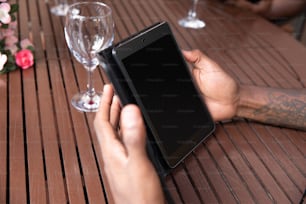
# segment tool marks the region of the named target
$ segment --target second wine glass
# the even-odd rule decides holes
[[[51,11],[54,15],[59,16],[64,16],[68,13],[67,12],[69,6],[67,2],[67,0],[59,0],[56,5],[51,8]]]
[[[77,94],[72,98],[72,105],[80,111],[89,112],[94,112],[98,110],[101,94],[96,92],[93,86],[92,76],[93,72],[99,63],[96,53],[110,46],[114,38],[114,25],[111,8],[106,4],[98,2],[80,2],[71,5],[68,10],[66,18],[65,29],[65,37],[69,48],[75,58],[84,66],[88,73],[88,79],[87,90]]]
[[[198,0],[193,0],[192,5],[192,6],[188,12],[187,18],[186,16],[185,18],[179,20],[178,23],[183,27],[188,28],[199,29],[205,27],[205,22],[197,18],[197,13],[196,11]]]

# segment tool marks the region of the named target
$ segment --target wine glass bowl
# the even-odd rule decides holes
[[[78,110],[86,112],[93,112],[97,111],[99,106],[101,93],[96,92],[93,86],[92,77],[93,72],[99,63],[96,53],[110,46],[114,38],[114,24],[112,16],[112,11],[110,7],[103,3],[97,2],[79,2],[71,5],[69,8],[66,16],[65,31],[65,38],[68,46],[75,59],[82,64],[87,71],[88,75],[88,79],[87,90],[77,94],[72,99],[72,105]]]

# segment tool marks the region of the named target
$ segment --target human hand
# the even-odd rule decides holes
[[[188,62],[192,63],[194,67],[192,70],[192,73],[198,86],[200,90],[204,100],[212,116],[214,121],[218,121],[230,119],[236,115],[239,99],[239,87],[238,83],[225,72],[221,67],[198,50],[191,51],[183,51],[183,54]]]
[[[157,173],[148,158],[145,147],[146,139],[146,132],[141,113],[138,107],[134,105],[128,105],[121,110],[118,98],[114,94],[112,87],[105,84],[99,110],[96,115],[94,122],[94,125],[101,151],[104,164],[105,173],[111,189],[112,194],[116,203],[129,203],[133,204],[142,203],[163,203],[164,199],[163,194]],[[120,131],[117,131],[119,120],[120,118]]]
[[[231,4],[235,6],[243,9],[248,10],[257,14],[261,15],[265,17],[268,17],[272,4],[272,0],[261,0],[256,3],[253,3],[249,0],[227,0],[226,3]]]

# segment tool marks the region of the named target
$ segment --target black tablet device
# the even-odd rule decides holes
[[[173,35],[169,26],[165,21],[152,26],[107,50],[99,55],[103,55],[106,62],[103,66],[123,104],[134,103],[140,107],[148,129],[160,152],[163,159],[170,168],[174,168],[198,145],[214,131],[214,123],[191,76],[191,74]]]

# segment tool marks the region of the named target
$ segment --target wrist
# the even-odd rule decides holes
[[[239,100],[236,113],[236,117],[250,118],[253,113],[254,115],[254,110],[255,110],[263,104],[265,99],[260,93],[260,89],[258,87],[247,85],[241,85],[239,91]]]

